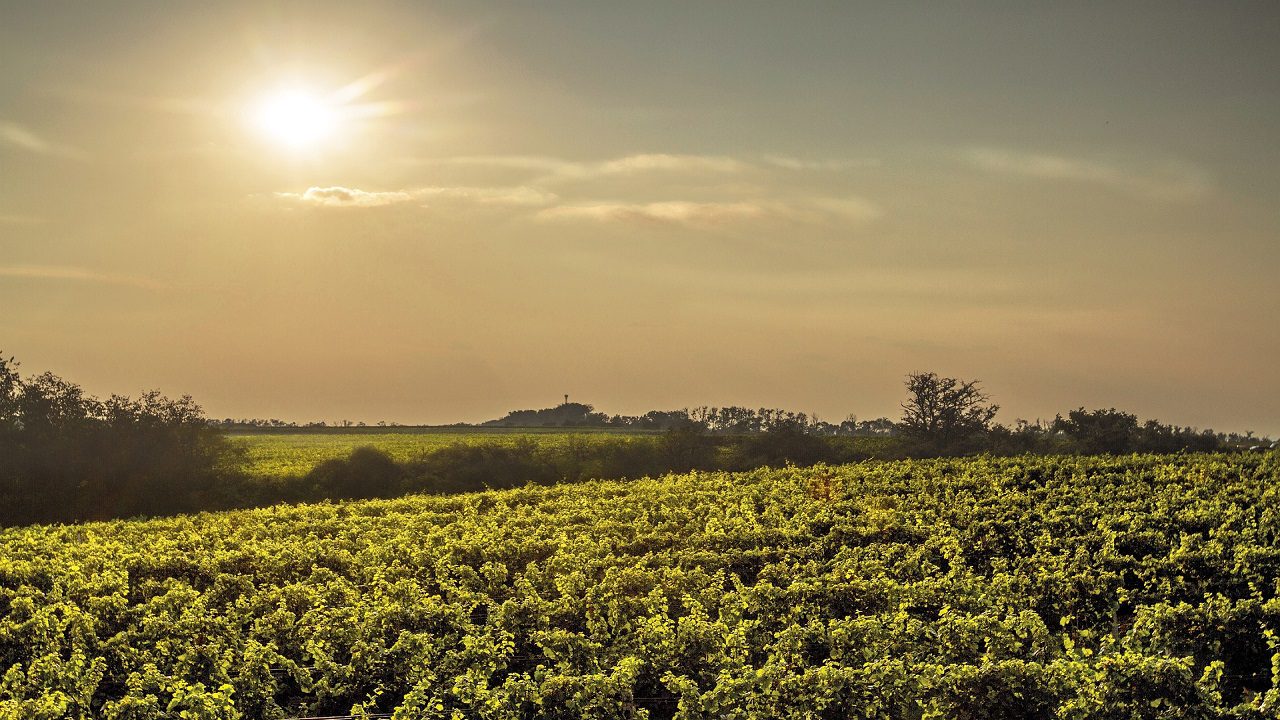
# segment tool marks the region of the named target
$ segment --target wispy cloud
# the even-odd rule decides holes
[[[87,157],[83,151],[71,146],[51,141],[20,125],[7,122],[0,122],[0,142],[22,150],[42,155],[81,160]]]
[[[856,197],[811,197],[792,205],[793,212],[799,216],[815,212],[828,218],[857,223],[869,222],[883,217],[885,211],[880,206],[864,198]]]
[[[537,182],[544,182],[568,179],[589,179],[607,176],[617,176],[659,172],[674,173],[735,173],[751,169],[752,165],[745,161],[725,156],[659,153],[646,153],[623,156],[601,161],[575,161],[546,156],[469,156],[415,159],[414,164],[433,166],[471,166],[527,170],[538,175]]]
[[[321,207],[379,207],[413,201],[413,196],[405,191],[373,192],[338,186],[331,187],[312,187],[301,193],[277,193],[279,197]]]
[[[749,157],[736,157],[721,155],[666,153],[639,153],[598,161],[575,161],[546,156],[466,156],[416,159],[410,162],[418,165],[487,167],[526,170],[540,174],[539,182],[559,180],[579,180],[613,176],[629,176],[655,173],[678,174],[721,174],[726,175],[777,170],[837,172],[857,168],[878,166],[880,161],[872,159],[803,159],[781,155],[765,155]]]
[[[768,219],[817,224],[861,224],[879,218],[883,213],[877,205],[861,198],[841,198],[815,197],[786,200],[766,200],[723,202],[670,201],[645,203],[605,202],[587,202],[561,205],[544,209],[537,214],[539,220],[587,220],[599,222],[663,223],[693,226],[716,226],[735,222]]]
[[[417,161],[433,165],[526,170],[530,175],[519,184],[508,186],[440,186],[376,191],[342,186],[312,187],[302,192],[277,193],[277,197],[295,203],[328,208],[373,208],[411,204],[425,206],[498,206],[529,209],[534,219],[545,221],[586,221],[604,223],[663,223],[705,228],[755,220],[769,220],[845,226],[866,223],[884,214],[880,206],[857,196],[807,195],[795,189],[795,172],[831,172],[859,165],[864,161],[811,161],[782,156],[758,156],[753,161],[729,156],[646,152],[597,162],[573,162],[545,156],[467,156]],[[673,197],[657,201],[635,197],[652,196],[657,187]],[[626,183],[587,183],[581,181],[628,178]],[[607,184],[611,197],[597,196]]]
[[[803,159],[790,156],[778,155],[765,155],[760,159],[764,164],[777,168],[796,171],[811,171],[836,172],[854,169],[878,167],[882,164],[880,160],[872,158],[848,159]]]
[[[8,277],[43,280],[62,281],[87,282],[129,286],[155,290],[167,288],[167,284],[141,277],[102,272],[82,267],[41,265],[0,265],[0,277]]]
[[[669,201],[648,203],[596,202],[563,205],[546,209],[538,213],[538,218],[545,220],[584,219],[602,222],[651,222],[696,225],[717,225],[728,221],[763,217],[767,213],[760,205],[748,202],[702,202]]]
[[[530,206],[541,206],[555,202],[558,198],[556,194],[525,186],[516,187],[439,187],[421,188],[411,193],[428,205],[435,201],[459,201],[493,205]]]
[[[481,187],[430,187],[391,191],[369,191],[338,186],[325,187],[312,187],[301,193],[276,193],[281,198],[319,207],[368,208],[413,203],[428,205],[450,202],[462,202],[486,205],[539,206],[555,201],[556,195],[528,187],[497,188]]]
[[[1058,155],[1021,152],[989,148],[970,148],[962,152],[962,157],[973,166],[990,172],[1042,179],[1096,184],[1155,199],[1170,201],[1186,201],[1199,199],[1209,194],[1213,186],[1205,172],[1186,163],[1168,162],[1152,166],[1134,167],[1093,159],[1067,157]]]
[[[741,172],[751,169],[751,164],[731,157],[698,155],[656,153],[631,155],[599,163],[582,165],[580,172],[588,176],[628,174],[651,172],[695,172],[731,174]]]

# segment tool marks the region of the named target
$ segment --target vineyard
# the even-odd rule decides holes
[[[493,431],[453,432],[424,430],[419,432],[321,433],[253,433],[232,435],[231,440],[243,453],[245,472],[254,477],[283,477],[304,475],[324,461],[345,458],[357,447],[374,447],[399,462],[412,461],[431,451],[459,445],[511,446],[521,443],[531,443],[545,447],[560,447],[572,442],[589,445],[623,441],[636,436],[618,433],[555,431]]]
[[[0,530],[0,718],[288,718],[326,716],[440,718],[1274,718],[1280,711],[1280,461],[1274,452],[1227,455],[1014,458],[881,462],[735,473],[695,473],[628,482],[595,482],[458,495],[291,506],[150,520]]]

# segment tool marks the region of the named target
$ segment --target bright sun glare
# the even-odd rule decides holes
[[[263,98],[253,110],[253,120],[258,130],[271,141],[294,151],[312,148],[333,137],[339,128],[342,113],[338,106],[303,90],[284,90]]]

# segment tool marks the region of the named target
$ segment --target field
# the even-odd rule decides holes
[[[903,461],[741,473],[698,473],[631,482],[599,482],[458,495],[281,507],[152,520],[0,530],[0,718],[274,718],[358,714],[400,718],[1271,718],[1280,708],[1280,459],[1274,454]]]
[[[232,440],[244,450],[246,472],[257,477],[283,477],[304,475],[318,464],[327,460],[346,457],[357,447],[374,446],[400,462],[413,460],[425,453],[453,444],[512,444],[525,441],[546,445],[560,445],[570,442],[590,443],[613,438],[643,435],[596,431],[532,430],[455,430],[431,428],[380,432],[350,430],[318,432],[282,432],[238,433],[231,435]]]

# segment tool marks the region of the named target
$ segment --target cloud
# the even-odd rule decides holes
[[[553,181],[559,179],[588,179],[607,176],[620,176],[659,172],[674,173],[737,173],[751,170],[754,166],[749,162],[725,156],[660,153],[646,153],[623,156],[603,161],[588,162],[567,160],[548,156],[471,156],[419,159],[411,162],[422,165],[494,167],[529,170],[540,174],[539,181]]]
[[[1204,172],[1185,163],[1169,162],[1150,168],[1126,168],[1110,162],[1045,154],[1018,152],[989,148],[971,148],[963,152],[963,158],[971,165],[990,172],[1048,180],[1056,180],[1095,184],[1159,200],[1184,201],[1201,199],[1211,192],[1211,182]]]
[[[109,273],[104,273],[86,268],[69,266],[29,265],[0,265],[0,277],[9,277],[46,280],[88,282],[129,286],[150,289],[163,289],[168,285],[146,278]]]
[[[532,175],[521,184],[509,186],[432,186],[389,191],[372,191],[340,186],[312,187],[300,193],[276,193],[279,198],[316,207],[343,208],[367,208],[412,204],[433,208],[460,205],[529,208],[534,219],[545,221],[586,221],[604,223],[660,223],[702,227],[757,220],[833,225],[863,224],[884,215],[881,207],[861,197],[800,195],[792,173],[832,171],[865,164],[871,161],[810,161],[780,156],[762,156],[750,161],[727,156],[645,152],[598,162],[572,162],[544,156],[470,156],[416,160],[421,164],[529,170]],[[612,197],[593,197],[606,183],[572,182],[625,177],[634,181],[621,185],[651,197],[656,186],[668,192],[681,187],[679,196],[659,201],[639,200],[610,183]],[[661,174],[684,175],[678,182]]]
[[[414,196],[404,191],[384,192],[369,192],[357,189],[334,186],[332,187],[312,187],[300,194],[294,193],[278,193],[280,197],[296,200],[308,204],[325,207],[376,207],[397,204],[412,201]]]
[[[17,148],[37,154],[72,159],[85,159],[86,155],[83,151],[68,145],[56,143],[42,137],[22,126],[12,123],[0,122],[0,141]]]
[[[464,187],[444,187],[422,188],[412,192],[416,197],[429,205],[432,200],[459,201],[496,205],[533,206],[543,206],[554,202],[559,198],[555,194],[524,186],[506,188]]]
[[[812,171],[835,172],[852,169],[878,167],[882,164],[880,160],[871,158],[853,159],[836,159],[806,160],[789,156],[775,155],[766,155],[761,158],[764,164],[777,168],[796,171]]]
[[[669,201],[667,202],[640,203],[600,202],[563,205],[546,209],[538,213],[537,217],[544,220],[585,219],[603,222],[652,222],[694,225],[716,225],[728,221],[763,217],[767,212],[758,205],[747,202],[703,202]]]
[[[701,172],[730,174],[742,172],[752,168],[751,164],[731,157],[658,153],[660,154],[636,154],[594,164],[581,166],[583,174],[589,175],[609,175],[632,174],[658,171],[669,172]]]
[[[747,159],[721,155],[666,153],[640,153],[599,161],[574,161],[548,156],[468,156],[419,159],[408,161],[416,165],[492,167],[534,171],[542,175],[541,181],[639,175],[655,173],[714,174],[731,175],[782,169],[791,171],[836,172],[857,168],[878,167],[881,161],[874,159],[803,159],[782,155],[764,155]]]
[[[829,218],[858,223],[869,222],[883,217],[884,211],[880,206],[866,199],[857,197],[812,197],[792,206],[792,212],[800,215],[816,212]]]
[[[665,223],[692,226],[716,226],[734,222],[769,219],[816,224],[861,224],[881,217],[884,212],[876,205],[862,198],[813,197],[788,200],[767,200],[724,202],[706,202],[674,201],[643,203],[605,202],[589,202],[556,206],[542,210],[536,215],[539,220],[587,220],[599,222],[644,223]]]
[[[362,208],[379,207],[409,203],[431,205],[443,202],[463,202],[488,205],[532,206],[544,205],[556,200],[556,195],[528,187],[498,188],[474,187],[430,187],[393,191],[368,191],[338,186],[326,187],[312,187],[301,193],[277,193],[278,197],[320,207]]]

